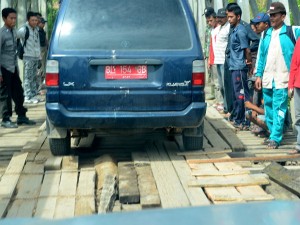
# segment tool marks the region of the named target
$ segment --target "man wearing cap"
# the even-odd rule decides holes
[[[204,15],[205,15],[207,26],[206,25],[205,35],[204,52],[204,56],[207,61],[207,65],[209,65],[208,61],[210,52],[210,48],[211,34],[212,28],[210,20],[211,20],[214,18],[215,12],[213,8],[212,7],[209,7],[205,8],[203,16]],[[206,78],[207,83],[207,87],[210,86],[210,94],[206,96],[206,99],[210,100],[215,99],[214,82],[214,78],[213,71],[209,68],[208,67],[207,80]]]
[[[41,17],[38,25],[39,29],[38,31],[39,33],[40,44],[41,52],[41,63],[40,68],[38,74],[38,91],[41,91],[42,87],[45,77],[45,70],[46,58],[47,52],[48,42],[45,30],[44,31],[45,23],[48,21]]]
[[[260,35],[261,33],[270,27],[270,18],[268,14],[266,13],[261,12],[256,15],[256,17],[251,20],[251,23],[254,24],[254,25],[256,29],[256,33]]]
[[[220,26],[218,27],[215,44],[214,47],[214,63],[216,64],[217,68],[219,87],[224,103],[224,113],[226,114],[233,110],[228,107],[228,102],[233,100],[232,99],[232,98],[229,99],[227,94],[226,96],[225,92],[228,91],[225,87],[226,85],[224,81],[224,73],[225,53],[228,42],[228,37],[230,29],[230,24],[227,19],[226,9],[224,8],[220,8],[222,9],[219,9],[216,16],[217,18],[217,22],[218,22]]]
[[[288,83],[291,60],[294,49],[294,44],[291,38],[287,34],[287,27],[284,22],[286,15],[286,10],[283,4],[279,2],[273,2],[270,6],[268,12],[270,15],[271,28],[267,30],[260,42],[259,52],[256,75],[256,80],[255,85],[258,90],[263,89],[263,94],[266,118],[266,122],[270,132],[270,138],[264,142],[269,149],[277,149],[282,140],[285,117],[287,112],[288,94]],[[294,34],[299,35],[300,31],[296,29]]]

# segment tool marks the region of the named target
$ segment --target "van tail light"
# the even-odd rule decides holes
[[[204,86],[205,84],[205,65],[203,60],[195,60],[194,62],[193,60],[192,77],[192,85],[195,86]]]
[[[59,84],[59,65],[58,61],[54,60],[47,60],[46,71],[46,86],[52,87],[54,86],[58,86]]]

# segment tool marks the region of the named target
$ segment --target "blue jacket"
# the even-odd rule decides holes
[[[273,27],[272,27],[265,32],[267,32],[265,36],[261,39],[259,48],[258,63],[256,72],[256,76],[261,77],[263,76],[264,71],[267,59],[268,52],[271,39],[271,35],[273,30]],[[294,43],[293,43],[288,35],[286,35],[286,25],[284,24],[280,32],[279,37],[282,51],[285,62],[289,72],[290,70],[291,59],[294,51]],[[300,29],[299,27],[297,28],[293,28],[295,36],[296,41],[299,36],[300,38]]]

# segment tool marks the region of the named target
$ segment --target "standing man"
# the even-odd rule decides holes
[[[247,74],[251,67],[252,61],[251,57],[251,53],[249,45],[249,40],[247,36],[247,32],[244,26],[240,24],[242,12],[241,8],[237,5],[233,5],[227,9],[227,16],[228,20],[232,27],[232,32],[230,36],[229,45],[229,69],[231,72],[234,92],[233,115],[233,125],[240,130],[244,130],[248,129],[249,125],[246,121],[245,116],[245,108],[244,103],[249,100],[249,91],[247,83]]]
[[[270,14],[271,28],[267,30],[260,43],[258,61],[256,74],[257,78],[255,84],[258,90],[263,89],[263,95],[265,108],[266,122],[270,132],[270,136],[266,142],[268,149],[277,149],[282,141],[283,135],[283,130],[288,101],[288,87],[289,75],[291,60],[294,49],[294,44],[292,38],[288,34],[289,27],[286,26],[284,22],[286,15],[286,10],[283,4],[279,2],[273,2],[267,12]]]
[[[35,12],[27,12],[27,23],[17,31],[17,36],[21,39],[21,43],[24,44],[25,40],[26,32],[26,26],[29,31],[29,36],[24,47],[24,54],[23,58],[24,66],[24,87],[25,103],[30,104],[34,104],[38,103],[37,94],[38,94],[37,85],[37,76],[39,61],[41,56],[40,43],[39,34],[37,24],[38,26],[38,18]]]
[[[223,109],[225,114],[229,113],[230,111],[229,107],[228,106],[228,102],[232,100],[230,99],[232,98],[228,99],[228,95],[224,95],[227,90],[225,88],[224,72],[225,73],[224,65],[225,61],[225,54],[226,48],[228,44],[228,38],[230,29],[230,25],[227,19],[226,9],[224,8],[220,8],[222,9],[219,9],[216,16],[217,16],[217,22],[218,22],[220,26],[216,35],[216,38],[214,52],[214,63],[216,64],[217,68],[219,87],[223,100],[224,107]],[[230,91],[232,91],[231,88]]]
[[[41,91],[44,81],[45,77],[45,67],[47,52],[48,42],[45,30],[44,31],[45,23],[47,22],[42,16],[39,21],[38,28],[39,26],[39,33],[41,52],[41,63],[38,75],[38,91]]]
[[[4,26],[0,30],[0,93],[0,105],[2,108],[2,119],[1,126],[5,128],[16,128],[21,124],[34,125],[36,122],[29,120],[26,116],[27,109],[23,106],[24,100],[22,85],[19,75],[18,65],[16,51],[17,47],[16,32],[14,28],[16,23],[17,16],[15,10],[11,8],[4,8],[2,11],[2,18],[4,22]],[[12,115],[12,99],[15,104],[15,111],[18,116],[17,120],[17,124],[12,122],[10,118]]]
[[[207,26],[206,25],[205,36],[204,51],[204,55],[206,62],[206,64],[209,65],[210,48],[211,36],[212,26],[210,25],[214,17],[212,16],[216,14],[215,13],[214,9],[212,7],[209,7],[205,8],[203,16],[204,15],[205,15]],[[209,66],[208,65],[207,69],[208,70],[206,80],[206,86],[211,89],[208,91],[210,91],[209,95],[205,95],[207,100],[211,100],[215,99],[215,93],[214,88],[215,90],[214,80],[214,76],[213,72]]]

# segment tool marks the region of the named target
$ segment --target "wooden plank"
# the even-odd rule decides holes
[[[78,173],[77,171],[65,170],[65,171],[63,170],[61,174],[61,178],[58,191],[58,196],[69,197],[75,197],[76,193],[77,183],[78,177]]]
[[[293,171],[289,171],[277,163],[273,162],[275,163],[272,163],[263,170],[265,173],[269,175],[271,179],[278,183],[289,190],[293,193],[299,196],[300,196],[300,181],[298,180],[299,176],[295,176],[292,172]]]
[[[27,162],[25,165],[24,170],[23,168],[22,174],[43,174],[44,172],[44,165],[42,164],[38,164],[35,162]]]
[[[50,197],[56,197],[58,194],[59,185],[61,176],[61,171],[46,171],[44,177],[39,197],[47,198]]]
[[[0,198],[0,218],[3,218],[6,213],[7,215],[7,209],[10,202],[10,198]]]
[[[140,196],[140,204],[142,208],[147,208],[160,207],[161,203],[159,195],[154,177],[151,168],[150,160],[149,159],[147,153],[143,152],[132,152],[132,157],[136,171],[137,171],[138,181],[138,185]]]
[[[170,158],[179,178],[189,200],[192,206],[207,205],[211,204],[210,203],[205,194],[201,188],[192,188],[188,187],[188,181],[193,178],[191,174],[191,170],[183,157],[176,154],[178,150],[177,145],[173,142],[164,142],[165,147]]]
[[[55,197],[50,197],[46,198],[39,198],[37,202],[37,205],[35,211],[34,217],[37,217],[45,219],[53,219],[55,211],[57,198]]]
[[[62,170],[78,170],[78,156],[64,156],[62,162]]]
[[[75,211],[75,198],[71,197],[61,197],[57,198],[55,211],[54,216],[55,219],[71,218],[74,217]]]
[[[191,174],[194,176],[220,176],[237,175],[246,174],[250,174],[250,171],[244,170],[227,170],[221,171],[223,170],[219,171],[205,171],[197,170],[193,170]]]
[[[195,151],[183,152],[177,152],[177,155],[184,156],[196,156],[201,155],[216,154],[220,154],[229,153],[233,151],[230,149],[226,149],[228,150],[224,150],[206,151],[208,150],[202,151],[203,150],[199,151]]]
[[[100,200],[98,208],[98,214],[104,214],[112,210],[116,198],[117,190],[117,184],[116,175],[114,175],[106,174],[105,178],[104,179],[102,187],[102,191],[100,195]]]
[[[20,174],[5,174],[1,177],[0,186],[0,197],[2,198],[6,198],[10,199],[14,193],[15,191],[16,186],[20,176]]]
[[[49,157],[45,163],[45,171],[50,170],[59,170],[61,169],[62,161],[62,157],[58,157],[54,156],[53,157]]]
[[[264,185],[269,184],[269,180],[265,178],[255,178],[250,176],[248,177],[242,178],[244,179],[236,178],[235,176],[217,177],[212,176],[210,177],[203,177],[199,178],[196,180],[192,180],[187,184],[191,187],[216,187],[235,186],[243,186],[260,185]]]
[[[95,169],[81,169],[80,172],[79,180],[77,190],[77,197],[81,196],[82,197],[94,197],[95,195],[95,188],[96,174]]]
[[[163,148],[162,144],[158,142],[157,147],[153,144],[146,144],[146,148],[151,164],[152,171],[156,181],[157,187],[159,192],[162,205],[163,208],[178,207],[190,206],[190,203],[183,188],[171,162],[169,158]]]
[[[15,153],[8,166],[5,172],[7,174],[20,174],[24,167],[28,153]]]
[[[26,201],[29,199],[33,199],[38,198],[41,187],[42,180],[43,178],[43,174],[24,174],[26,175],[21,175],[17,186],[18,193],[17,191],[16,199],[26,199]]]
[[[226,143],[214,129],[205,119],[204,122],[204,134],[209,141],[212,145],[213,147],[218,148],[221,150],[228,149],[230,149],[229,145]]]
[[[140,201],[140,195],[138,187],[137,176],[133,162],[120,162],[118,163],[119,187],[118,185],[119,191],[119,200],[121,204],[130,204],[139,203]]]
[[[275,197],[276,200],[284,200],[286,201],[295,200],[299,201],[299,197],[288,190],[275,182],[271,180],[270,181],[270,185],[267,185],[265,189],[267,190],[265,191]]]
[[[245,146],[243,144],[236,135],[234,131],[231,129],[218,129],[218,133],[224,138],[229,145],[233,151],[245,151]]]
[[[95,198],[90,196],[84,196],[78,197],[77,195],[76,199],[75,210],[75,216],[91,215],[95,213],[96,211]]]
[[[122,204],[121,207],[122,211],[127,212],[137,211],[141,211],[142,209],[141,205],[139,204]]]
[[[256,157],[252,157],[234,158],[223,158],[217,159],[219,158],[211,159],[190,159],[189,158],[188,163],[210,163],[225,162],[229,162],[248,161],[265,161],[280,160],[299,159],[300,159],[300,154],[296,154],[292,155],[286,155],[272,156]]]
[[[30,218],[32,217],[34,208],[35,208],[36,200],[32,199],[27,199],[26,201],[22,200],[15,200],[13,203],[6,216],[6,218],[13,218],[20,217],[27,218],[25,217]]]
[[[213,195],[212,198],[216,201],[261,201],[274,200],[274,198],[273,196],[269,194],[259,195],[225,195],[219,194],[221,195]]]

